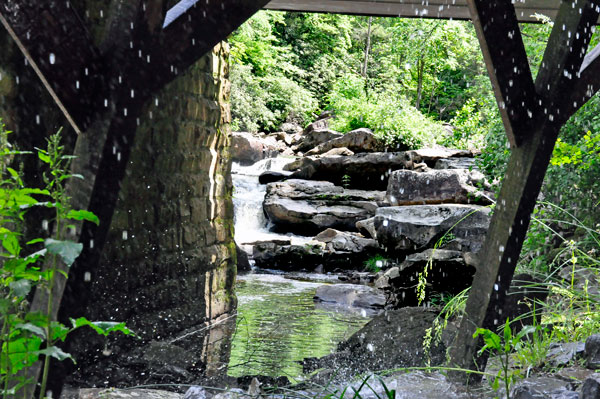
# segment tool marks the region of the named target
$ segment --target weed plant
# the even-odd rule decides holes
[[[45,397],[48,379],[50,358],[60,360],[73,359],[58,346],[73,330],[86,326],[105,336],[114,331],[131,334],[123,323],[109,322],[92,322],[84,318],[72,319],[70,327],[54,320],[53,299],[53,289],[60,275],[68,276],[66,271],[80,254],[83,246],[67,238],[67,232],[75,230],[74,222],[86,221],[98,224],[100,220],[87,210],[75,210],[70,207],[65,184],[70,178],[83,178],[68,172],[72,156],[64,155],[64,148],[60,144],[60,132],[50,137],[46,149],[36,149],[36,155],[48,170],[43,174],[44,188],[25,187],[21,172],[11,167],[17,157],[33,155],[31,152],[18,151],[12,148],[7,139],[9,133],[0,122],[0,240],[2,244],[0,256],[0,395],[4,398],[24,398],[32,396],[37,373],[33,371],[43,359],[40,399]],[[27,212],[34,207],[44,207],[55,215],[50,223],[44,222],[42,227],[53,232],[48,238],[39,237],[25,241],[22,231]],[[32,311],[31,302],[34,295],[41,295],[46,308],[41,311]]]

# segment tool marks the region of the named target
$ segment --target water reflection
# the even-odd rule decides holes
[[[313,299],[316,289],[321,283],[291,280],[279,275],[250,274],[243,276],[239,276],[236,289],[238,304],[237,330],[233,338],[230,363],[228,373],[232,376],[254,375],[287,376],[296,379],[302,374],[301,360],[308,357],[319,357],[331,353],[339,342],[347,338],[369,321],[370,317],[359,312],[341,312],[339,308],[316,308]]]

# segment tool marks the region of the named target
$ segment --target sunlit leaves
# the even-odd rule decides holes
[[[126,335],[135,335],[132,331],[125,326],[125,323],[112,322],[104,321],[96,321],[92,322],[83,317],[76,319],[70,319],[74,329],[86,326],[90,327],[100,335],[107,336],[111,333],[116,332],[120,332]]]
[[[99,219],[96,215],[89,211],[85,210],[71,210],[67,213],[66,217],[67,219],[78,220],[78,221],[85,220],[97,224],[95,225],[99,225],[100,222]]]

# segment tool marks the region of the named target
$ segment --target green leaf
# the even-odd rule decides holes
[[[50,193],[49,191],[45,189],[31,188],[24,188],[18,191],[22,192],[20,193],[27,194],[33,194],[46,195],[50,195]]]
[[[65,352],[61,349],[55,346],[51,346],[51,347],[35,352],[38,354],[44,354],[42,355],[53,357],[59,360],[59,361],[63,361],[67,359],[71,359],[75,364],[75,362],[71,355]]]
[[[12,341],[4,342],[2,346],[2,350],[0,356],[0,372],[4,374],[7,372],[6,365],[9,364],[10,370],[13,374],[25,368],[30,366],[37,361],[39,357],[37,353],[42,341],[39,337],[33,336],[34,337],[23,338],[19,338]]]
[[[112,332],[120,332],[126,335],[135,335],[131,330],[126,327],[125,323],[102,321],[98,321],[92,322],[88,320],[84,317],[81,317],[77,319],[71,319],[72,324],[74,329],[76,329],[84,326],[88,326],[94,330],[99,334],[104,336],[108,336]]]
[[[69,219],[76,220],[84,220],[89,221],[96,224],[97,225],[99,225],[99,218],[93,213],[89,211],[85,210],[72,210],[68,212],[66,217]]]
[[[51,160],[49,156],[41,151],[38,151],[38,155],[39,159],[45,163],[50,164],[51,162]]]
[[[12,255],[17,257],[21,249],[16,234],[10,234],[6,233],[2,238],[2,244],[5,249]]]
[[[52,340],[56,340],[59,339],[64,342],[67,336],[70,331],[70,329],[60,322],[54,321],[51,324],[51,329],[50,327],[51,332]]]
[[[28,295],[30,291],[32,286],[31,281],[30,281],[26,279],[22,279],[20,280],[14,281],[9,284],[10,288],[17,297],[24,297]]]
[[[38,336],[43,339],[47,338],[46,337],[46,333],[44,329],[31,323],[19,323],[14,326],[14,328],[26,331],[28,331]]]
[[[42,238],[37,238],[32,240],[31,240],[26,243],[28,245],[32,245],[37,243],[44,242],[44,239]]]
[[[82,251],[83,247],[82,243],[76,243],[72,241],[62,241],[51,239],[50,238],[45,240],[45,245],[49,253],[60,256],[67,266],[71,266]]]

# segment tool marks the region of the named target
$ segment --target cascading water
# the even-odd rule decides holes
[[[266,186],[259,183],[259,175],[266,171],[282,172],[285,165],[294,160],[290,158],[279,157],[261,160],[250,166],[242,166],[234,162],[232,169],[232,177],[234,188],[233,202],[234,206],[235,238],[238,245],[243,246],[251,242],[271,240],[283,237],[292,238],[293,243],[303,243],[308,242],[309,238],[290,234],[284,235],[269,232],[269,222],[263,211],[263,202],[266,191]]]

